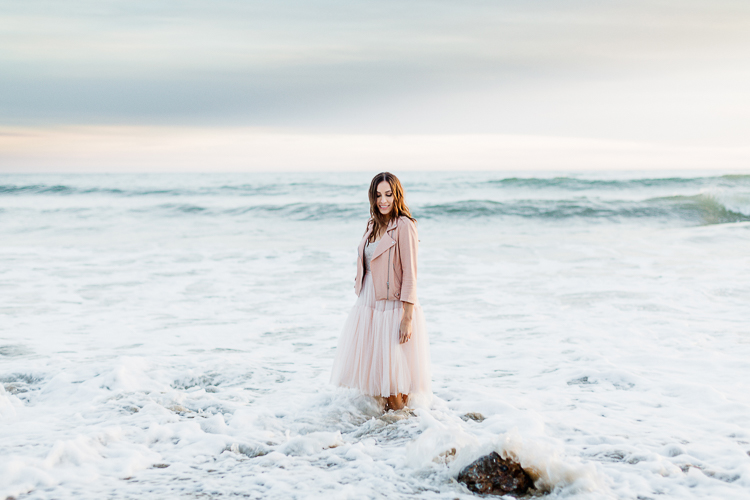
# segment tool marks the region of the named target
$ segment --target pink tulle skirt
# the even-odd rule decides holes
[[[364,277],[362,290],[347,319],[339,341],[331,375],[331,382],[336,385],[354,388],[368,395],[386,397],[397,394],[429,393],[431,380],[429,346],[422,308],[418,303],[414,305],[412,337],[408,342],[399,345],[399,329],[403,311],[403,303],[399,301],[376,300],[371,274],[367,272]]]

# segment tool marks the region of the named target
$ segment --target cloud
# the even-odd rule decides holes
[[[358,1],[197,2],[72,0],[68,2],[13,2],[0,14],[0,117],[5,125],[48,126],[70,124],[232,126],[273,126],[329,133],[488,133],[594,137],[616,139],[739,144],[749,131],[750,105],[743,89],[750,83],[750,3],[731,0],[596,2],[590,0],[524,2],[466,1]]]

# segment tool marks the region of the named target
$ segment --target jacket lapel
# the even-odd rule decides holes
[[[392,219],[389,223],[383,236],[380,240],[378,245],[375,250],[372,259],[373,260],[382,254],[386,252],[395,245],[395,239],[389,233],[396,229],[397,225],[397,219]]]

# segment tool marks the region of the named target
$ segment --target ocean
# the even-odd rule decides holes
[[[327,382],[340,330],[353,303],[356,250],[368,217],[367,188],[373,173],[88,175],[0,175],[0,499],[203,498],[372,498],[475,499],[456,479],[460,469],[493,449],[518,461],[534,475],[540,493],[555,499],[631,499],[750,498],[750,175],[705,172],[507,173],[399,172],[420,235],[418,292],[430,337],[434,395],[415,402],[411,411],[383,415],[375,401]]]

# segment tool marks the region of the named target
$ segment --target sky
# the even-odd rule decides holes
[[[534,1],[352,0],[344,1],[114,0],[22,1],[0,0],[0,171],[201,171],[368,169],[374,164],[407,169],[583,169],[750,168],[750,2],[733,0]]]

